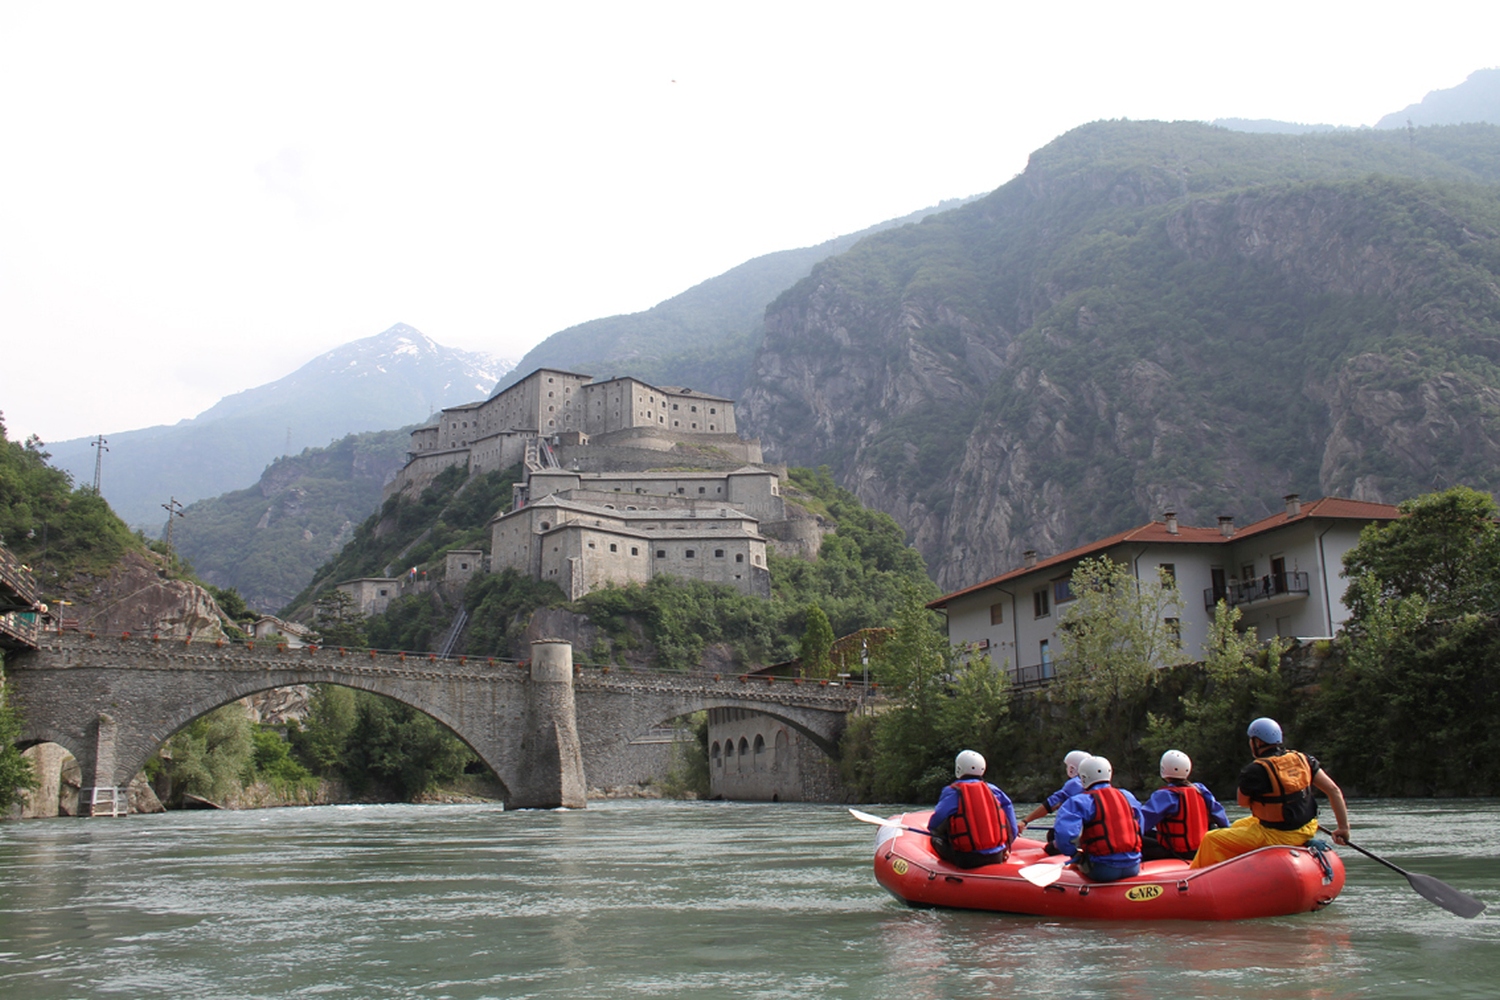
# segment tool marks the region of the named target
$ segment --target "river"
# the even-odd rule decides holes
[[[1348,887],[1328,911],[1283,918],[1218,924],[1073,922],[979,913],[906,909],[874,884],[870,861],[874,828],[854,822],[839,806],[629,801],[602,802],[574,812],[504,812],[497,806],[355,806],[0,823],[0,996],[17,1000],[96,997],[251,998],[633,998],[718,997],[919,1000],[993,996],[1062,998],[1495,997],[1500,991],[1500,801],[1353,801],[1356,841],[1409,869],[1433,875],[1492,904],[1479,918],[1467,922],[1421,899],[1401,877],[1345,849]]]

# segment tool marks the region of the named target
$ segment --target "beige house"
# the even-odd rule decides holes
[[[1207,639],[1216,604],[1221,599],[1240,609],[1242,627],[1256,630],[1261,637],[1331,637],[1350,614],[1342,599],[1348,586],[1342,572],[1342,558],[1356,543],[1364,525],[1391,521],[1400,515],[1396,506],[1330,497],[1305,504],[1290,494],[1284,511],[1239,529],[1225,516],[1214,529],[1181,525],[1173,514],[1043,560],[1028,552],[1024,564],[974,586],[951,593],[927,605],[946,615],[950,642],[973,655],[988,655],[995,664],[1011,671],[1018,684],[1038,683],[1054,675],[1059,627],[1073,598],[1070,585],[1072,571],[1085,559],[1102,556],[1129,566],[1137,580],[1155,580],[1160,569],[1175,577],[1184,603],[1168,612],[1186,650],[1196,657]]]

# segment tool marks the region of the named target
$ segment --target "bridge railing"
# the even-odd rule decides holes
[[[143,644],[164,648],[176,647],[187,650],[217,649],[250,653],[315,657],[360,658],[387,663],[392,661],[417,666],[425,663],[494,668],[527,668],[529,661],[503,657],[361,647],[330,646],[314,643],[294,643],[283,639],[199,638],[172,635],[161,631],[116,631],[86,630],[71,624],[52,623],[41,633],[44,637],[67,635],[88,641]],[[803,687],[862,691],[865,697],[877,697],[880,691],[879,683],[840,678],[819,679],[742,673],[704,668],[683,670],[611,663],[595,663],[574,659],[575,672],[626,677],[660,676],[707,682],[737,681],[744,685]]]

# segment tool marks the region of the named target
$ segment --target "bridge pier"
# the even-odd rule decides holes
[[[78,815],[86,817],[101,816],[124,816],[128,814],[128,801],[124,790],[113,784],[117,761],[117,747],[118,727],[113,717],[106,713],[100,713],[93,726],[94,743],[91,761],[80,761],[82,786],[78,797]],[[101,779],[109,783],[100,785]]]
[[[520,750],[519,776],[506,808],[584,808],[587,804],[581,745],[577,728],[573,678],[572,644],[562,640],[540,640],[532,643],[529,683],[526,689],[524,730]]]

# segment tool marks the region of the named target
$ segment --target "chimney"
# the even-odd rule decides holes
[[[1301,507],[1300,498],[1298,494],[1293,493],[1287,495],[1283,498],[1286,504],[1286,516],[1289,518],[1299,516]]]
[[[1175,535],[1179,533],[1177,514],[1175,511],[1167,511],[1163,514],[1166,530],[1170,534]]]
[[[1234,520],[1233,516],[1228,516],[1222,515],[1218,517],[1218,524],[1221,535],[1226,538],[1233,538],[1235,531]]]
[[[1025,568],[1031,568],[1035,566],[1037,562],[1037,551],[1033,549],[1027,549],[1023,554],[1023,564]]]

